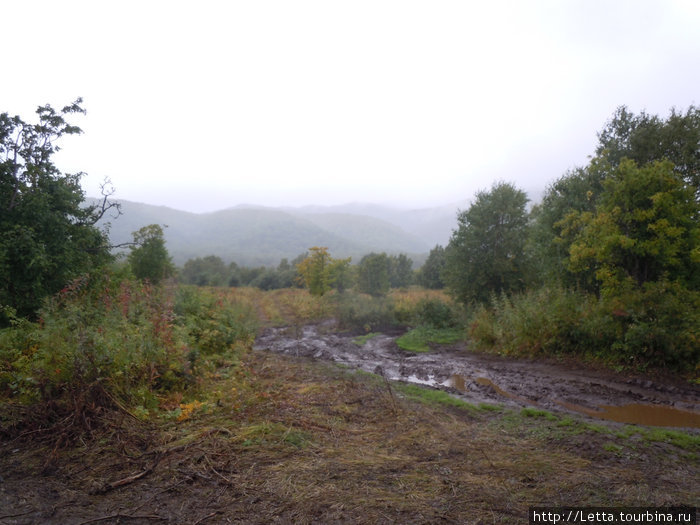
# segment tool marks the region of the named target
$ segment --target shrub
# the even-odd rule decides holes
[[[334,298],[334,305],[338,322],[341,328],[351,330],[360,330],[367,333],[374,331],[379,331],[396,328],[399,324],[396,318],[395,305],[391,298],[383,297],[373,297],[363,294],[348,293],[340,294]]]
[[[619,296],[599,299],[593,295],[557,288],[545,288],[508,297],[504,295],[492,297],[490,305],[480,307],[473,313],[469,329],[470,335],[476,346],[485,349],[495,349],[506,354],[572,354],[593,356],[620,364],[642,368],[650,366],[692,371],[700,359],[700,293],[686,290],[676,283],[662,282],[648,283],[642,288],[631,289]]]
[[[694,369],[700,362],[700,293],[688,290],[676,283],[664,281],[646,283],[641,289],[636,289],[616,298],[607,300],[605,306],[606,313],[615,321],[616,332],[619,336],[612,346],[613,351],[620,359],[643,367],[647,365],[677,369]]]
[[[252,344],[257,328],[257,322],[253,308],[249,302],[240,300],[235,296],[222,290],[197,289],[193,287],[182,287],[177,293],[175,305],[175,311],[178,315],[177,324],[185,328],[189,342],[194,349],[206,355],[225,353],[233,348],[236,343]]]
[[[497,348],[502,352],[510,354],[522,354],[575,352],[581,343],[580,334],[576,333],[582,313],[585,308],[587,297],[561,288],[544,288],[516,295],[510,297],[504,294],[492,296],[490,306],[479,306],[474,313],[470,325],[470,336],[480,348]]]
[[[235,347],[249,347],[255,332],[252,311],[244,305],[210,294],[195,294],[188,288],[179,292],[176,303],[173,290],[123,278],[108,272],[77,278],[44,305],[37,323],[14,318],[10,327],[0,331],[0,396],[16,405],[37,407],[27,412],[24,421],[11,422],[9,426],[29,424],[32,419],[40,426],[50,426],[56,420],[89,428],[94,420],[107,409],[133,409],[133,413],[144,415],[158,406],[160,396],[172,391],[182,392],[195,385],[200,355],[229,352]]]
[[[184,388],[188,381],[184,345],[179,345],[173,321],[172,302],[166,291],[143,283],[119,279],[111,272],[77,278],[48,301],[40,311],[39,323],[19,323],[0,332],[0,361],[3,372],[0,382],[0,391],[23,403],[49,403],[58,414],[70,410],[74,416],[112,406],[148,404],[154,392],[160,389]]]
[[[428,326],[441,329],[446,328],[454,328],[457,324],[457,316],[453,307],[449,304],[438,299],[422,299],[418,304],[416,308],[415,317],[416,324]]]

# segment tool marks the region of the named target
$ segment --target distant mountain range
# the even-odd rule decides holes
[[[175,263],[181,266],[190,258],[217,255],[225,261],[247,266],[276,266],[282,258],[292,259],[314,246],[326,246],[333,257],[352,257],[355,262],[369,252],[405,253],[420,264],[436,244],[446,245],[457,222],[458,205],[412,210],[405,210],[370,204],[349,204],[337,206],[310,206],[299,208],[272,208],[243,205],[211,213],[191,213],[170,208],[120,200],[123,214],[117,218],[105,217],[98,226],[104,226],[110,222],[109,232],[112,245],[132,241],[132,232],[148,224],[167,225],[164,230],[167,247]]]

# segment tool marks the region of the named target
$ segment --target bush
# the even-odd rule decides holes
[[[381,331],[395,328],[399,326],[396,316],[394,301],[390,298],[384,297],[373,297],[363,294],[346,293],[335,296],[336,317],[341,328],[349,330],[360,330],[367,333],[374,331]]]
[[[692,370],[700,364],[700,293],[687,290],[676,283],[664,281],[646,283],[643,287],[606,301],[606,310],[614,320],[619,338],[612,344],[612,351],[619,358],[642,367],[649,366]]]
[[[135,413],[146,415],[158,406],[160,396],[171,391],[184,391],[196,385],[199,355],[230,352],[236,345],[250,346],[256,328],[250,308],[212,295],[198,295],[187,289],[179,292],[176,304],[173,290],[121,278],[113,273],[107,272],[77,278],[48,301],[40,311],[40,320],[35,323],[13,318],[11,327],[0,330],[0,397],[19,405],[39,407],[26,413],[41,426],[48,425],[59,418],[84,426],[107,409],[134,409]]]
[[[438,299],[422,299],[417,305],[415,313],[415,320],[417,325],[424,325],[439,329],[452,328],[457,325],[457,315],[453,307],[445,302]]]
[[[197,289],[193,287],[181,287],[176,295],[175,311],[178,315],[176,323],[185,328],[190,345],[198,352],[206,355],[221,354],[231,350],[238,343],[251,346],[257,329],[257,321],[251,304],[247,302],[238,300],[232,295],[222,290],[215,290]]]
[[[643,288],[630,290],[620,296],[599,299],[593,295],[557,288],[545,288],[508,297],[504,295],[492,297],[490,305],[480,307],[473,313],[470,325],[470,336],[477,347],[515,355],[554,354],[589,355],[619,364],[638,368],[655,367],[693,371],[700,360],[700,293],[687,290],[676,284],[663,281],[646,284]]]
[[[151,393],[160,389],[184,388],[188,382],[184,346],[178,344],[171,307],[172,302],[164,290],[142,283],[119,279],[111,272],[81,277],[75,280],[48,301],[41,311],[38,323],[22,322],[0,332],[0,392],[23,403],[51,403],[59,412],[69,410],[79,413],[106,406],[147,405],[151,399]]]

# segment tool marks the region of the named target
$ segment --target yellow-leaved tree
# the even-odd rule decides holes
[[[348,285],[349,267],[351,259],[333,259],[328,252],[328,247],[312,247],[308,256],[297,265],[297,270],[303,283],[308,289],[311,294],[317,296],[322,296],[329,291],[335,286],[341,293]]]

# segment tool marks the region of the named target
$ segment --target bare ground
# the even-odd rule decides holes
[[[50,432],[25,434],[0,442],[0,524],[181,523],[197,524],[486,523],[526,523],[529,505],[699,505],[700,445],[695,433],[660,434],[618,424],[592,425],[574,416],[522,411],[523,402],[498,394],[492,386],[475,383],[464,394],[470,401],[501,401],[506,407],[497,410],[424,401],[375,375],[362,374],[320,361],[322,357],[342,362],[343,351],[356,356],[349,364],[373,371],[379,366],[389,378],[400,372],[442,382],[457,372],[466,378],[487,377],[507,391],[535,399],[542,406],[548,406],[544,400],[557,397],[593,404],[610,401],[621,392],[629,399],[693,408],[697,406],[697,391],[683,385],[630,382],[611,374],[567,370],[548,363],[518,362],[465,354],[459,347],[436,354],[407,356],[380,335],[361,348],[348,337],[319,334],[311,327],[294,345],[283,332],[269,331],[258,340],[258,347],[276,350],[251,352],[233,374],[225,370],[201,388],[205,406],[184,421],[166,420],[139,422],[120,412],[104,415],[98,426],[65,442]],[[447,360],[456,367],[439,366]]]

